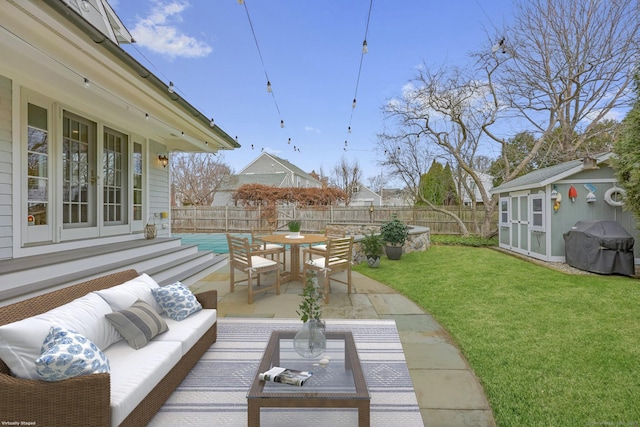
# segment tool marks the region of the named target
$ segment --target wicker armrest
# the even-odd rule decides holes
[[[204,309],[217,309],[217,290],[210,290],[202,292],[194,294],[198,300]]]
[[[22,379],[5,374],[0,374],[0,390],[2,390],[2,399],[0,399],[0,419],[7,421],[19,421],[31,423],[37,426],[110,426],[110,375],[105,373],[82,376],[56,382]]]

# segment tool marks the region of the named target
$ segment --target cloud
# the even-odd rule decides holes
[[[320,130],[311,126],[305,126],[304,129],[307,132],[317,133],[321,133]]]
[[[182,13],[190,4],[185,1],[173,1],[168,3],[154,2],[151,10],[147,16],[138,20],[131,32],[138,45],[145,47],[153,51],[173,58],[180,57],[196,58],[207,56],[213,49],[204,42],[183,33],[179,26],[182,21]]]

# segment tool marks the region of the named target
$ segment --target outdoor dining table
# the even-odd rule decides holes
[[[312,244],[325,242],[327,238],[324,234],[301,234],[298,238],[287,234],[274,234],[272,235],[261,236],[261,240],[265,242],[270,243],[286,245],[290,245],[291,249],[291,269],[289,278],[284,277],[283,281],[293,280],[296,281],[303,281],[303,275],[300,269],[300,245],[312,245]]]

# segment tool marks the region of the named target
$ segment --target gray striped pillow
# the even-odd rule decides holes
[[[154,337],[167,331],[169,327],[161,316],[147,303],[142,300],[137,300],[132,306],[126,309],[111,313],[105,315],[130,346],[137,350],[143,347]]]

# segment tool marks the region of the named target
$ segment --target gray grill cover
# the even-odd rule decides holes
[[[620,224],[614,221],[578,221],[569,232],[564,233],[566,263],[571,266],[583,270],[603,274],[617,274],[631,276],[635,275],[634,256],[633,250],[634,239]]]

